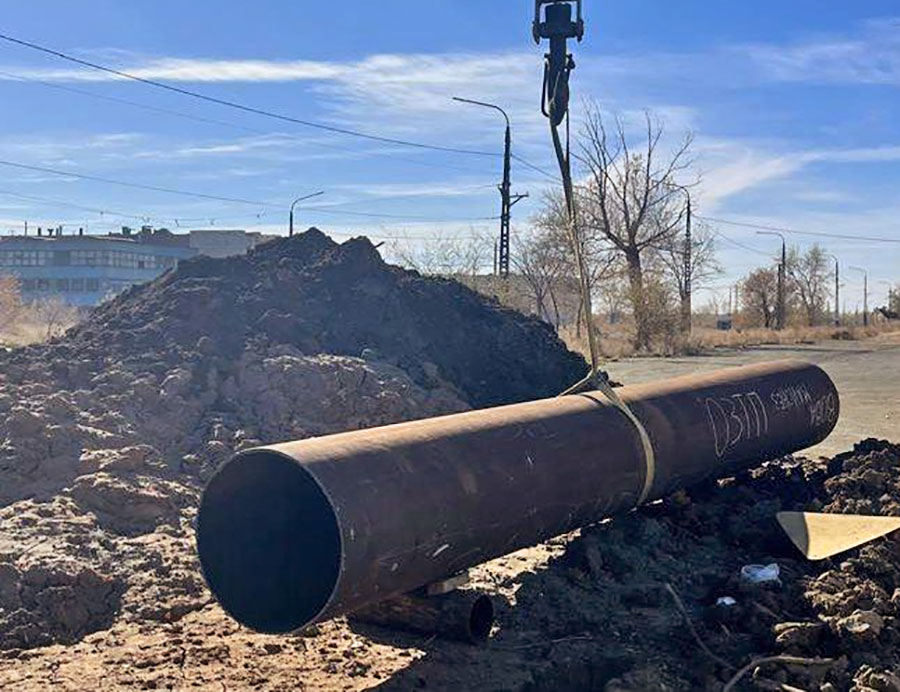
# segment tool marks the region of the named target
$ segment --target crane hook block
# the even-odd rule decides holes
[[[543,38],[576,38],[580,43],[584,34],[584,24],[582,12],[582,0],[535,0],[535,13],[533,25],[533,36],[536,44]],[[572,4],[576,5],[576,20],[572,21]],[[542,21],[541,10],[545,4],[547,7]]]

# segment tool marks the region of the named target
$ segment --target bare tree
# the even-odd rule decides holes
[[[805,320],[808,326],[814,326],[825,313],[830,285],[833,275],[827,253],[820,245],[816,244],[803,254],[796,248],[791,248],[787,260],[786,266],[792,289],[799,301],[803,311]]]
[[[778,279],[777,270],[770,268],[761,268],[751,272],[743,281],[742,302],[745,313],[753,323],[769,328],[773,326],[773,322],[776,310],[778,287]]]
[[[551,235],[534,230],[530,234],[515,237],[514,251],[511,258],[514,274],[521,277],[533,303],[535,314],[558,328],[560,324],[559,298],[557,291],[566,271],[567,259],[565,254]]]
[[[578,241],[585,266],[585,281],[592,297],[596,295],[603,282],[614,273],[616,257],[611,251],[609,243],[602,237],[579,224],[572,238],[564,195],[559,192],[551,192],[544,195],[543,207],[533,220],[534,229],[544,238],[549,247],[555,248],[562,261],[559,278],[555,285],[555,290],[550,294],[553,300],[561,299],[560,293],[579,292],[579,273],[572,244]],[[581,325],[587,321],[583,313],[584,304],[579,299],[575,320],[577,337],[581,335]]]
[[[653,250],[656,256],[678,293],[679,302],[684,304],[688,297],[688,284],[692,290],[705,287],[710,280],[719,276],[723,271],[716,258],[716,248],[713,234],[706,226],[697,226],[692,234],[690,274],[685,272],[685,239],[678,235],[672,234],[665,236]]]
[[[691,166],[690,151],[693,137],[688,133],[674,150],[666,153],[662,147],[663,127],[660,121],[645,112],[644,130],[639,148],[633,148],[621,117],[615,118],[613,129],[609,131],[597,106],[589,106],[577,158],[587,179],[576,194],[580,223],[586,234],[594,234],[605,242],[616,256],[625,261],[631,301],[636,326],[635,345],[638,350],[651,348],[653,300],[645,286],[645,256],[653,247],[668,242],[681,226],[684,209],[675,179]]]
[[[33,322],[42,330],[44,339],[50,339],[63,333],[77,323],[79,316],[77,308],[66,303],[59,296],[48,296],[28,304],[29,319]]]
[[[14,327],[20,318],[22,310],[20,283],[17,277],[11,276],[0,277],[0,335],[9,333]]]
[[[466,276],[471,277],[488,270],[492,261],[493,243],[487,236],[473,232],[469,237],[463,238],[438,235],[431,239],[416,243],[409,241],[393,241],[390,247],[391,253],[401,265],[427,275],[454,277]]]
[[[625,276],[620,267],[618,272],[612,272],[606,280],[599,284],[596,291],[598,302],[602,307],[608,323],[613,324],[620,322],[629,302],[629,293]]]

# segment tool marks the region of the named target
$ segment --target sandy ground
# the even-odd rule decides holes
[[[804,453],[811,455],[831,455],[850,449],[856,441],[869,437],[896,439],[900,436],[900,333],[895,332],[860,341],[835,341],[804,345],[763,346],[744,349],[719,349],[711,355],[696,357],[658,358],[634,358],[608,363],[606,367],[612,379],[628,384],[637,384],[676,376],[703,372],[747,364],[784,359],[799,359],[818,364],[833,378],[841,397],[841,413],[837,427],[827,440]]]

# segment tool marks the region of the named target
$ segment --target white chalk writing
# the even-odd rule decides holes
[[[837,401],[834,393],[830,393],[821,397],[811,404],[809,408],[811,425],[816,426],[829,424],[837,419],[838,412]]]
[[[805,384],[791,385],[782,387],[772,392],[771,398],[776,410],[780,412],[796,408],[806,407],[812,402],[812,398]]]
[[[718,458],[722,457],[731,449],[743,441],[747,440],[758,439],[768,432],[769,423],[765,406],[757,391],[733,394],[727,397],[706,398],[704,402],[714,439],[715,451]]]

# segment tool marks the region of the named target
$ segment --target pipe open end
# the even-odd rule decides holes
[[[288,633],[308,625],[320,614],[334,591],[340,572],[341,540],[335,511],[321,487],[303,466],[277,453],[262,449],[247,451],[235,457],[217,472],[205,489],[198,514],[197,535],[198,552],[205,579],[221,606],[236,620],[257,631],[273,634]]]
[[[494,622],[495,616],[493,602],[489,596],[485,595],[481,595],[474,601],[469,618],[468,627],[470,636],[470,640],[474,643],[483,643],[487,641],[490,635]]]

